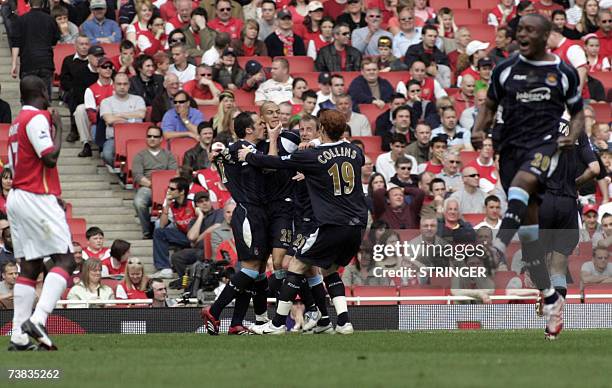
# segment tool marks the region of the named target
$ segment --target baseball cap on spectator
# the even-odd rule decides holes
[[[392,48],[392,42],[390,38],[386,36],[383,36],[378,39],[378,47],[385,47]]]
[[[598,212],[598,208],[597,205],[589,204],[588,204],[583,207],[583,215],[585,215],[590,212],[593,212],[597,213]]]
[[[318,10],[321,10],[321,12],[324,8],[322,3],[318,1],[312,1],[308,4],[307,8],[308,12],[314,12]]]
[[[225,56],[232,56],[236,57],[236,53],[235,53],[233,48],[229,47],[224,50],[222,55]]]
[[[114,65],[113,62],[109,59],[111,58],[105,57],[101,57],[98,61],[98,67],[101,67],[107,64],[109,64],[113,66],[114,69]]]
[[[318,77],[318,83],[321,84],[326,85],[330,85],[331,83],[331,77],[330,73],[326,72],[321,72]]]
[[[194,196],[194,200],[193,198],[194,203],[197,203],[199,200],[204,199],[210,199],[210,196],[208,191],[198,191]]]
[[[287,18],[292,19],[292,15],[291,12],[286,9],[282,9],[277,12],[277,17],[278,19],[282,19]]]
[[[93,55],[99,57],[104,56],[105,54],[104,48],[98,45],[92,45],[88,50],[88,55]]]
[[[486,57],[479,59],[477,65],[479,68],[485,66],[493,66],[493,60],[489,57]]]
[[[91,0],[90,5],[90,9],[106,9],[107,7],[106,0]]]
[[[477,40],[473,40],[466,46],[466,50],[465,50],[467,55],[470,56],[476,53],[477,51],[481,50],[485,50],[491,45],[487,42],[482,42]]]
[[[246,63],[245,68],[245,70],[248,75],[253,75],[257,73],[262,69],[262,65],[258,62],[254,60],[250,60]]]

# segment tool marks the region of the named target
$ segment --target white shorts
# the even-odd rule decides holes
[[[11,230],[15,258],[25,258],[26,261],[40,259],[55,254],[60,254],[73,251],[71,235],[66,219],[66,215],[54,195],[37,194],[13,188],[9,193],[6,203],[7,214]]]

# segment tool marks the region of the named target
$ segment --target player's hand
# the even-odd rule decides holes
[[[484,293],[483,292],[482,299],[483,304],[491,304],[492,302],[488,294]]]
[[[269,124],[267,122],[266,124],[268,135],[269,140],[274,141],[277,139],[280,134],[280,132],[282,128],[282,123],[279,121],[278,125],[276,127],[272,128],[271,128]]]
[[[299,181],[301,181],[305,179],[305,177],[303,173],[299,172],[298,171],[294,177],[292,177],[292,180]]]
[[[243,148],[238,151],[238,157],[239,161],[246,161],[246,157],[248,154],[252,152],[250,148],[246,146],[243,145],[242,147]]]
[[[19,65],[15,64],[11,66],[11,74],[12,78],[17,78],[19,71]]]
[[[372,103],[380,109],[383,109],[385,105],[385,102],[381,100],[375,99]]]
[[[574,147],[575,143],[575,139],[574,139],[569,136],[560,136],[557,140],[558,147],[561,149],[568,149]],[[605,148],[607,149],[607,142]]]
[[[209,161],[212,162],[219,156],[220,152],[218,151],[211,151],[209,154]]]
[[[298,147],[299,150],[302,150],[314,147],[314,146],[311,142],[307,141],[309,142],[301,142]]]

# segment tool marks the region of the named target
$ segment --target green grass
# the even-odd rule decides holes
[[[604,330],[566,331],[558,341],[546,343],[540,331],[367,332],[360,332],[350,336],[311,336],[289,335],[281,337],[216,337],[194,334],[113,335],[54,336],[60,352],[0,353],[0,367],[39,368],[62,368],[63,375],[59,383],[37,381],[31,384],[22,382],[18,386],[105,387],[168,387],[330,387],[514,387],[610,387],[610,350],[612,343],[612,331]],[[0,386],[7,386],[4,376]]]

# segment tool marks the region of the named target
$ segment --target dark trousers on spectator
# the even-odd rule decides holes
[[[13,12],[16,6],[14,1],[9,0],[3,4],[0,8],[0,15],[2,16],[8,39],[9,46],[11,46],[11,37],[13,33],[13,24],[17,17],[17,15]]]
[[[49,99],[51,99],[52,95],[52,84],[54,71],[50,69],[37,69],[33,70],[27,71],[22,71],[20,75],[20,80],[29,75],[33,75],[37,76],[43,80],[47,86]],[[24,58],[22,56],[21,61],[24,61]]]
[[[158,270],[171,268],[170,258],[169,255],[170,245],[186,248],[192,246],[186,235],[181,231],[172,226],[166,226],[168,227],[155,229],[153,236],[153,253],[154,265]]]
[[[176,273],[181,277],[186,273],[186,267],[194,263],[203,259],[204,255],[203,249],[193,248],[187,248],[179,251],[173,254],[171,258],[172,264]]]

